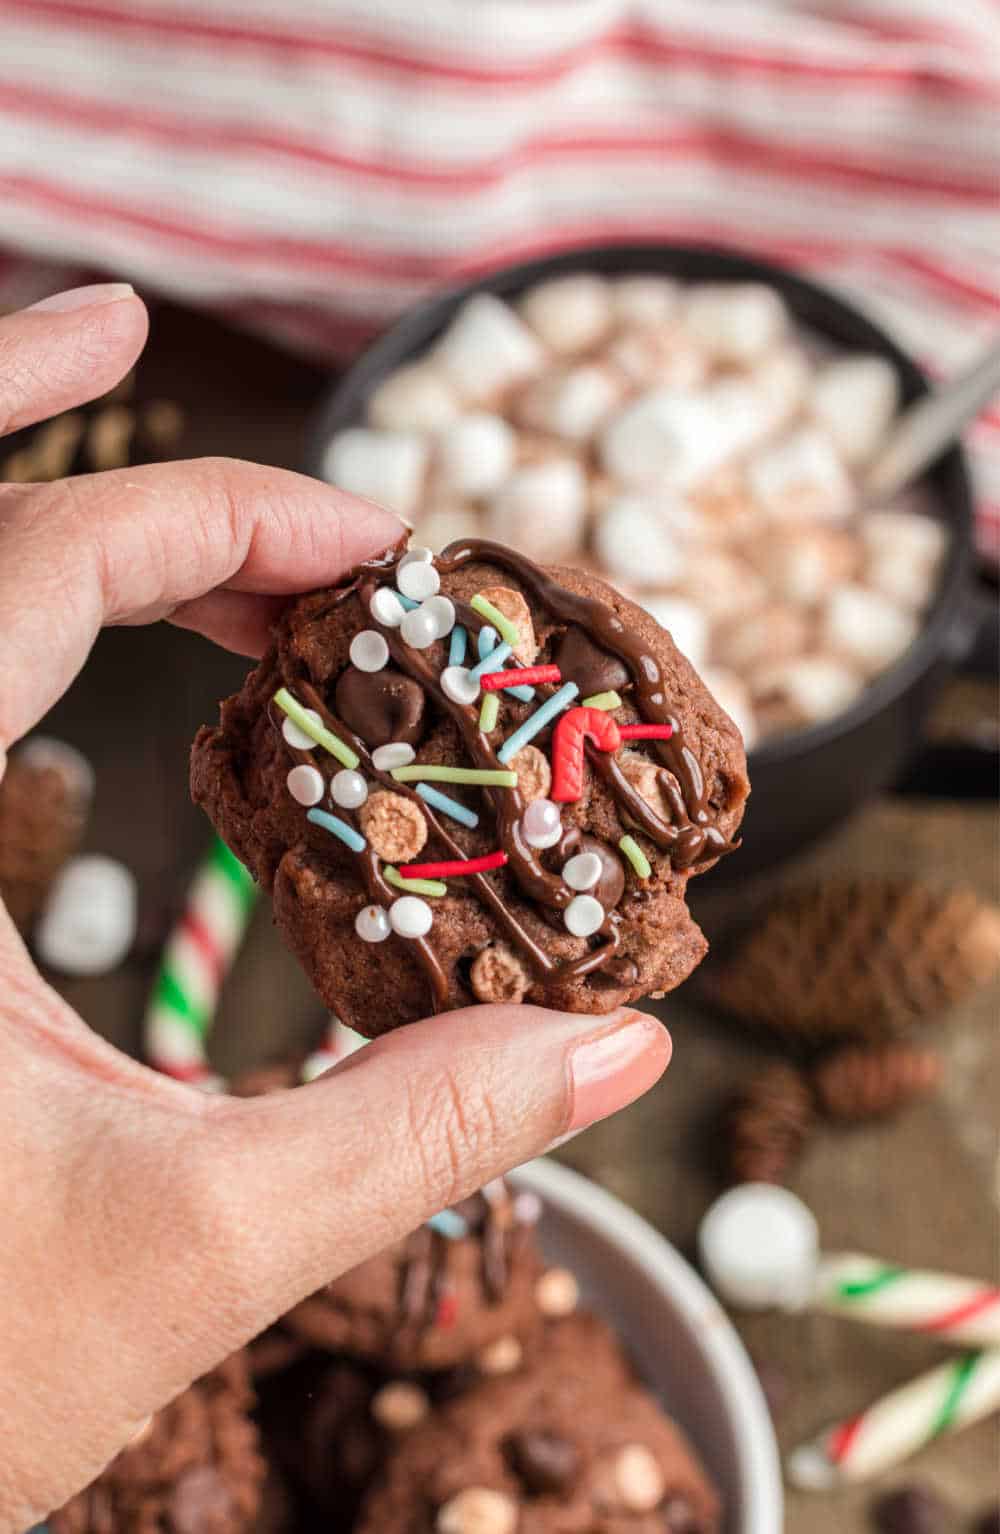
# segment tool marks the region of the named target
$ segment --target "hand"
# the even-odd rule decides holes
[[[481,1006],[395,1031],[310,1086],[251,1101],[209,1096],[148,1071],[94,1036],[38,975],[5,912],[0,909],[0,1180],[4,1233],[0,1249],[0,1530],[22,1531],[92,1479],[148,1415],[303,1297],[496,1175],[634,1099],[657,1079],[669,1060],[670,1039],[656,1021],[631,1012],[598,1019],[522,1007]],[[386,512],[295,474],[236,462],[206,460],[108,473],[51,485],[0,486],[0,773],[10,746],[34,726],[78,672],[101,626],[171,620],[239,652],[257,656],[266,645],[269,623],[287,594],[325,584],[398,538],[399,522]],[[117,285],[67,294],[0,321],[0,434],[102,394],[131,367],[146,340],[146,311],[128,286]]]

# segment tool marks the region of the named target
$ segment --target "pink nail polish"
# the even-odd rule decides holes
[[[46,312],[55,313],[76,311],[84,308],[101,306],[135,296],[133,287],[127,283],[108,283],[84,286],[52,295],[30,306],[25,312]]]
[[[640,1096],[659,1078],[669,1061],[672,1047],[669,1034],[656,1020],[641,1013],[629,1013],[624,1020],[584,1040],[573,1049],[569,1061],[572,1096],[572,1111],[566,1134],[572,1134],[623,1108]]]

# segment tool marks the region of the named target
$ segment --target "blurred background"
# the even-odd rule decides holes
[[[395,502],[431,543],[477,530],[526,546],[555,499],[566,508],[556,556],[600,567],[663,619],[745,730],[758,795],[748,823],[748,858],[700,881],[691,901],[714,946],[706,969],[661,1006],[676,1041],[675,1067],[648,1099],[569,1146],[563,1157],[639,1210],[693,1259],[697,1223],[716,1194],[743,1179],[788,1183],[817,1213],[824,1245],[996,1281],[997,946],[995,621],[1000,524],[1000,403],[989,403],[914,497],[866,517],[865,476],[922,374],[938,384],[977,362],[1000,337],[1000,18],[994,0],[463,0],[295,0],[280,9],[257,0],[0,0],[0,307],[13,308],[99,275],[134,282],[152,309],[152,340],[135,374],[110,400],[0,444],[0,480],[35,480],[167,457],[222,453],[313,471]],[[0,872],[33,932],[63,858],[80,848],[119,860],[135,875],[136,906],[101,974],[50,973],[92,1026],[137,1053],[148,991],[209,835],[186,795],[189,740],[242,678],[246,663],[167,628],[108,632],[44,731],[79,748],[96,772],[89,813],[80,790],[51,846],[52,800],[32,819],[30,771],[0,787]],[[826,1315],[735,1316],[764,1384],[785,1450],[948,1355],[939,1341],[856,1327]],[[789,1492],[788,1534],[970,1530],[996,1493],[996,1418],[940,1442],[872,1484],[820,1496]],[[327,1022],[259,907],[210,1018],[212,1066],[224,1073],[320,1042]],[[487,385],[496,332],[460,299],[412,318],[415,305],[480,278],[502,295],[501,340],[529,332],[535,360]],[[903,1488],[925,1523],[881,1523],[880,1499]],[[427,417],[427,371],[384,387],[431,349],[440,420]],[[718,250],[808,278],[841,304],[763,268],[719,265]],[[655,487],[628,468],[636,446],[654,454]],[[512,264],[566,256],[559,267],[508,280]],[[702,466],[671,478],[664,443]],[[576,272],[591,284],[542,292],[538,281]],[[389,332],[374,359],[350,371],[366,344]],[[456,424],[475,417],[480,435],[464,445]],[[920,1515],[924,1487],[945,1509]]]

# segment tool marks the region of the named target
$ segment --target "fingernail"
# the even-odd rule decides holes
[[[69,312],[89,307],[97,307],[135,296],[134,289],[130,283],[108,283],[83,286],[52,295],[30,306],[25,312]]]
[[[571,1114],[565,1135],[572,1135],[628,1105],[654,1084],[668,1064],[672,1048],[669,1034],[655,1019],[638,1012],[625,1014],[625,1019],[578,1043],[570,1054]]]

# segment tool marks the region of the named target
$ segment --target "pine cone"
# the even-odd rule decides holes
[[[1000,959],[1000,910],[966,889],[940,890],[912,881],[872,877],[851,881],[834,881],[790,894],[778,903],[707,985],[710,998],[729,1011],[762,1026],[815,1039],[839,1036],[862,1036],[878,1042],[922,1019],[935,1017],[993,974]]]
[[[811,1088],[805,1076],[792,1066],[777,1063],[755,1076],[729,1106],[727,1120],[729,1170],[734,1181],[782,1183],[791,1167],[800,1155],[813,1122],[814,1106]]]
[[[83,833],[91,794],[91,768],[75,750],[56,741],[38,737],[12,755],[0,785],[0,896],[19,930],[27,932],[41,908],[52,882],[65,862],[76,850]]]
[[[837,1051],[813,1071],[812,1081],[820,1107],[830,1118],[857,1121],[888,1115],[900,1110],[916,1099],[932,1091],[942,1078],[942,1061],[935,1051],[902,1043],[892,1043],[879,1047],[849,1046]]]

